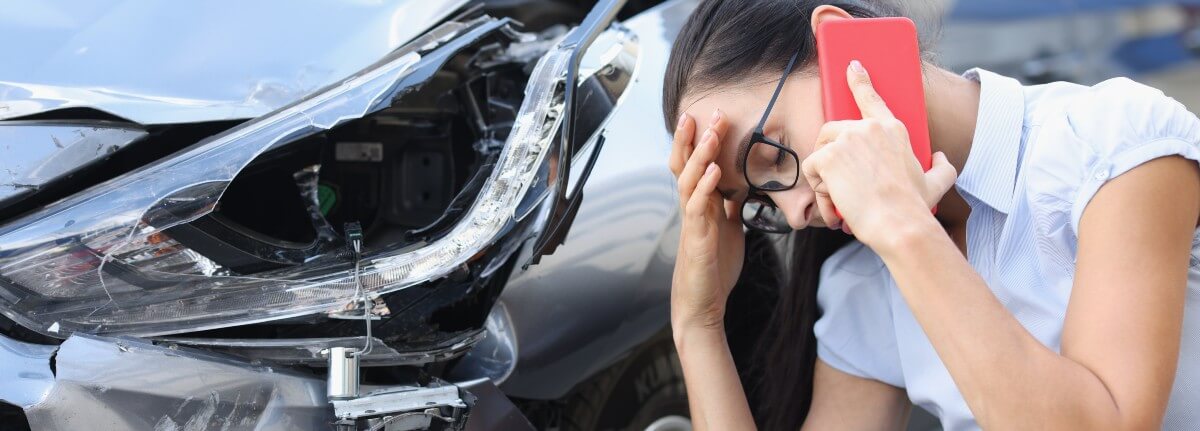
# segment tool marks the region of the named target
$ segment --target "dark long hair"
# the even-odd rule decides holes
[[[820,5],[834,5],[857,17],[901,16],[900,10],[888,2],[877,0],[703,0],[684,25],[674,44],[666,69],[662,107],[667,130],[673,130],[684,96],[698,96],[714,90],[778,78],[792,55],[799,48],[798,65],[793,73],[813,73],[817,48],[810,23],[813,11]],[[822,229],[806,229],[792,233],[791,267],[785,284],[777,288],[775,306],[765,332],[758,340],[749,374],[759,376],[758,381],[746,385],[757,422],[767,430],[799,429],[807,415],[812,397],[813,374],[816,358],[816,341],[812,326],[820,315],[816,296],[819,270],[825,259],[851,239],[841,233]]]

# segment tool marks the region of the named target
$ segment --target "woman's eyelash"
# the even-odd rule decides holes
[[[784,162],[786,158],[785,150],[782,148],[777,148],[777,154],[774,163],[775,166],[781,166]],[[782,135],[776,142],[779,142],[782,147],[786,148],[790,148]]]

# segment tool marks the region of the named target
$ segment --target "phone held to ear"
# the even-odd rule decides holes
[[[914,155],[926,172],[931,168],[931,151],[923,86],[923,79],[916,27],[911,19],[900,17],[883,18],[862,18],[824,21],[818,26],[816,38],[825,121],[863,119],[846,79],[846,70],[852,60],[858,60],[870,74],[874,88],[894,115],[906,126]]]

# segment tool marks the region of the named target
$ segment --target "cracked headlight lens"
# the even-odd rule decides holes
[[[160,161],[114,179],[13,222],[0,231],[0,312],[25,326],[56,337],[79,332],[150,336],[245,324],[340,309],[355,300],[355,285],[344,259],[329,253],[299,266],[245,275],[237,274],[172,239],[166,230],[210,213],[233,178],[260,153],[383,109],[405,85],[420,84],[410,76],[423,74],[423,50],[458,37],[475,39],[504,25],[504,20],[482,20],[482,24],[447,23],[368,69],[292,105],[208,139]],[[469,210],[447,234],[415,248],[382,251],[363,256],[362,285],[369,294],[382,294],[444,276],[472,259],[515,224],[514,213],[530,188],[545,172],[544,163],[562,119],[563,83],[572,50],[555,46],[538,62],[530,78],[519,113],[494,168]]]

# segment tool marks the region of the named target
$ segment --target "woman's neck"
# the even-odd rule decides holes
[[[972,145],[977,120],[980,95],[980,87],[978,83],[941,68],[930,66],[925,75],[925,96],[932,151],[943,152],[958,172],[962,172]],[[948,227],[963,226],[970,211],[969,207],[953,187],[939,204],[938,217]]]

